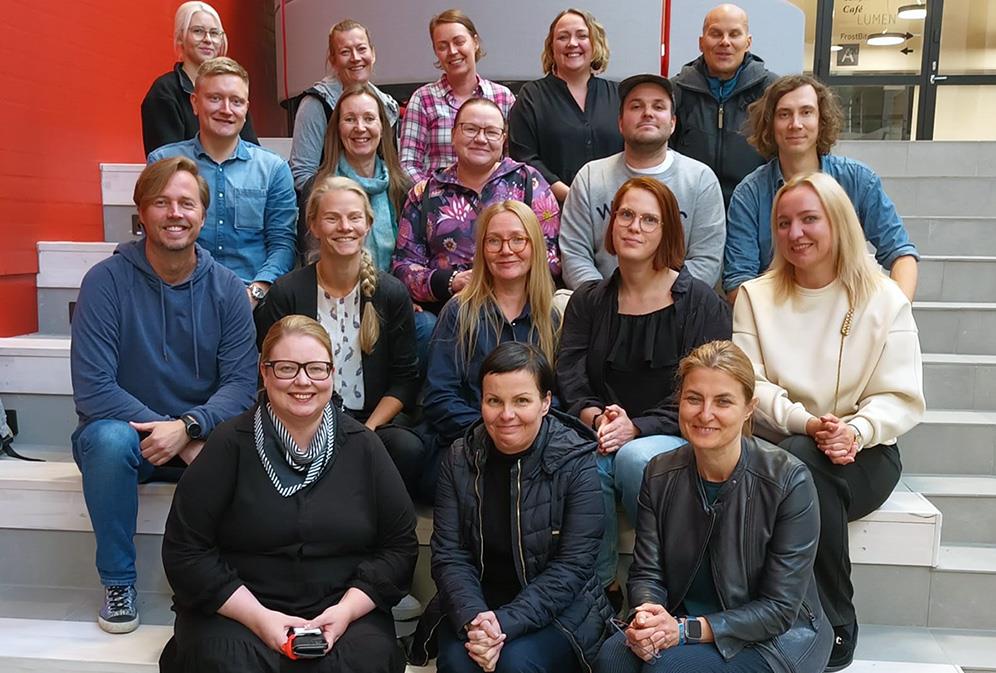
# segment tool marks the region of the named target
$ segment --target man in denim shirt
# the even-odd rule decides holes
[[[234,272],[245,284],[253,306],[263,299],[273,281],[292,269],[295,259],[297,206],[292,177],[287,163],[274,153],[239,138],[248,110],[248,74],[237,62],[224,56],[203,62],[199,69],[191,102],[200,124],[200,132],[193,139],[162,146],[148,155],[149,164],[167,157],[184,156],[194,160],[210,186],[211,199],[203,229],[198,241],[219,262]]]
[[[749,120],[752,132],[749,141],[768,162],[748,175],[735,189],[729,206],[723,276],[723,286],[732,302],[741,283],[756,277],[766,270],[772,259],[771,221],[772,203],[778,189],[794,176],[816,171],[826,173],[838,181],[850,198],[869,242],[874,246],[877,262],[890,271],[890,276],[912,301],[916,289],[919,254],[892,202],[884,191],[880,179],[872,169],[861,162],[828,153],[836,141],[843,122],[841,109],[829,88],[810,76],[791,75],[777,79],[767,90],[764,96],[750,107]]]

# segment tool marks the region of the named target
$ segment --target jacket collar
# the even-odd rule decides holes
[[[707,82],[708,73],[704,58],[701,54],[696,59],[684,65],[679,75],[676,79],[676,84],[684,88],[712,95]],[[761,58],[749,52],[746,52],[736,87],[730,94],[731,97],[763,80],[767,75],[767,71]]]
[[[741,440],[741,453],[736,466],[723,485],[716,499],[716,503],[721,502],[728,493],[738,487],[742,482],[743,476],[750,464],[751,458],[755,445],[755,440],[745,435]],[[685,445],[688,452],[688,465],[687,474],[692,483],[693,490],[698,494],[703,509],[707,511],[713,506],[708,503],[697,468],[697,464],[694,451],[690,445]]]

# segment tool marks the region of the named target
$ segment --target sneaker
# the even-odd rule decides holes
[[[114,634],[130,633],[139,626],[139,617],[137,607],[137,593],[133,585],[126,586],[113,586],[105,587],[105,600],[98,616],[98,625],[106,632]]]
[[[825,669],[825,673],[831,673],[845,669],[852,663],[857,640],[858,628],[857,622],[846,625],[834,627],[834,643],[829,661]]]

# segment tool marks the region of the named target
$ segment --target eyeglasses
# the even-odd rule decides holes
[[[649,648],[632,644],[626,636],[625,632],[630,626],[628,623],[617,618],[611,618],[608,623],[618,632],[622,633],[624,637],[624,642],[629,649],[640,652],[649,656],[654,660],[661,658],[661,652],[656,650],[651,651]]]
[[[482,130],[486,139],[491,142],[497,142],[501,140],[505,133],[504,129],[497,127],[482,127],[475,124],[463,122],[457,125],[465,138],[470,139],[475,139]]]
[[[505,239],[495,236],[487,236],[484,241],[484,247],[487,252],[494,253],[502,252],[501,251],[507,242],[510,251],[514,253],[522,252],[530,241],[527,237],[519,236],[515,236],[511,238]]]
[[[216,42],[220,42],[225,35],[224,31],[220,31],[216,29],[208,29],[198,26],[188,28],[189,33],[198,41],[202,41],[206,37],[210,37],[211,41]]]
[[[615,220],[625,226],[630,226],[638,216],[640,228],[645,233],[650,233],[657,230],[662,224],[661,219],[655,215],[649,214],[640,214],[639,216],[633,210],[626,208],[620,208],[613,213]]]
[[[331,362],[319,361],[315,361],[303,363],[287,360],[277,360],[262,363],[265,367],[269,367],[277,379],[288,380],[296,378],[303,367],[308,378],[316,381],[328,379],[333,371],[333,366]]]

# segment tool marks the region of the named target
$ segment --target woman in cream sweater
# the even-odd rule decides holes
[[[775,196],[772,220],[774,259],[766,274],[743,285],[734,307],[734,340],[755,363],[758,434],[776,442],[809,465],[820,498],[821,530],[815,572],[823,605],[835,629],[835,644],[827,671],[840,670],[851,662],[857,635],[848,551],[847,523],[875,511],[889,496],[902,473],[897,438],[919,423],[925,409],[920,348],[910,302],[896,284],[883,275],[866,252],[862,230],[848,196],[834,179],[818,172],[791,179]]]

